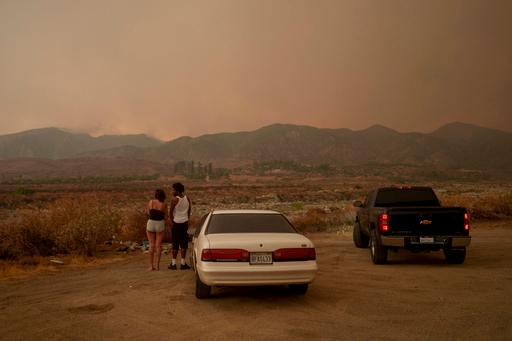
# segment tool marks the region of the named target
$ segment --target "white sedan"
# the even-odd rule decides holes
[[[202,218],[194,234],[193,243],[192,263],[196,274],[196,297],[205,299],[211,295],[211,286],[288,285],[290,289],[303,295],[308,290],[308,284],[312,282],[318,269],[314,245],[310,240],[298,232],[284,216],[278,212],[265,210],[218,210],[209,213]]]

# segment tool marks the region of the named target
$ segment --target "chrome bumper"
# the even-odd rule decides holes
[[[408,245],[440,246],[459,247],[465,247],[470,245],[471,241],[471,236],[434,236],[434,243],[419,243],[419,237],[413,237],[391,236],[381,236],[381,244],[385,246],[394,247],[405,247]]]
[[[198,267],[197,272],[202,282],[208,285],[231,286],[260,285],[302,284],[309,283],[313,281],[318,270],[317,261],[306,261],[304,262],[289,262],[275,263],[271,265],[250,265],[246,263],[205,262],[198,262]]]

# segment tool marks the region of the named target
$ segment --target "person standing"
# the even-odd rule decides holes
[[[167,267],[172,270],[177,270],[176,261],[178,250],[181,250],[181,261],[180,270],[191,269],[186,263],[186,254],[188,247],[188,236],[187,232],[191,209],[191,200],[184,194],[185,190],[184,185],[180,183],[175,183],[172,185],[174,198],[172,199],[169,211],[170,219],[172,223],[172,227],[171,231],[172,235],[172,257],[171,264]]]
[[[159,270],[160,259],[161,255],[161,245],[164,234],[165,224],[165,217],[167,209],[167,205],[165,203],[166,196],[164,191],[158,188],[155,192],[155,199],[150,200],[147,205],[147,212],[149,217],[146,228],[146,232],[149,243],[149,271]]]

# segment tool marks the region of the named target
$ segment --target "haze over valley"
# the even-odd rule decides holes
[[[378,125],[357,131],[346,129],[329,129],[287,124],[275,124],[252,131],[210,134],[196,137],[182,137],[169,141],[162,141],[143,135],[115,135],[92,137],[87,134],[78,134],[56,128],[38,129],[0,136],[0,169],[4,180],[21,177],[36,178],[58,176],[68,177],[93,176],[135,176],[157,174],[174,175],[180,163],[194,162],[216,168],[232,170],[256,172],[277,170],[314,172],[323,169],[357,175],[359,167],[376,169],[380,167],[397,171],[401,168],[421,168],[426,172],[438,170],[449,170],[505,173],[512,169],[512,134],[498,130],[461,123],[450,123],[430,133],[403,133]]]

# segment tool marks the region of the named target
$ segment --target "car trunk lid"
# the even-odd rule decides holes
[[[232,233],[228,234],[210,234],[206,235],[211,249],[243,249],[252,252],[272,252],[278,249],[287,248],[313,248],[314,246],[312,242],[302,235],[295,233]]]

